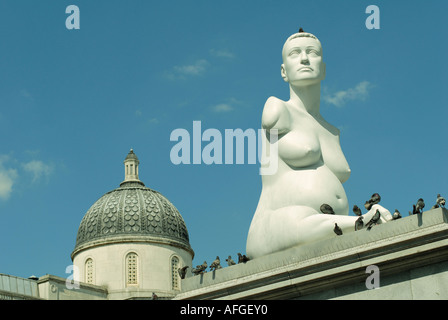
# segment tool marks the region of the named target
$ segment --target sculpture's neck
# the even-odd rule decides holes
[[[319,83],[306,86],[296,87],[290,85],[290,101],[299,108],[304,110],[314,117],[320,117],[320,97],[321,87]]]

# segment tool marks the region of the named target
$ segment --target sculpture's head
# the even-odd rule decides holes
[[[326,68],[322,58],[322,47],[320,42],[315,36],[310,33],[304,32],[302,30],[297,33],[290,36],[286,41],[283,47],[282,55],[283,59],[283,63],[281,66],[281,74],[284,81],[289,83],[294,86],[301,86],[313,84],[322,81],[325,77]]]

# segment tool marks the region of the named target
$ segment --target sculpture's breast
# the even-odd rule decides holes
[[[322,155],[323,161],[328,168],[334,173],[341,183],[343,183],[348,180],[351,172],[347,161],[342,151],[339,141],[339,136],[335,136],[331,137],[321,137]]]
[[[321,160],[321,148],[318,136],[300,129],[294,129],[283,136],[279,141],[279,156],[284,162],[293,167],[308,167],[315,164]]]

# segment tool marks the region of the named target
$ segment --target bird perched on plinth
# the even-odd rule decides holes
[[[396,220],[401,218],[401,214],[400,213],[396,208],[395,211],[392,216],[394,221],[395,220]]]
[[[303,28],[300,28],[299,31],[299,33],[304,33],[304,32]]]
[[[325,214],[332,214],[334,215],[335,213],[333,209],[330,205],[326,204],[322,204],[320,207],[320,211]]]
[[[367,230],[369,230],[380,220],[381,214],[379,210],[376,210],[375,214],[374,215],[370,221],[366,223]]]
[[[241,263],[245,263],[250,260],[247,256],[246,258],[246,255],[242,255],[241,253],[238,253],[238,264]]]
[[[409,215],[414,214],[422,213],[425,206],[424,200],[421,198],[419,198],[416,204],[413,204],[413,209],[412,214],[409,210]]]
[[[220,264],[220,259],[218,255],[215,260],[211,263],[210,267],[210,271],[211,270],[215,271],[214,270],[222,268],[222,266]]]
[[[381,196],[377,193],[374,193],[369,200],[366,201],[364,205],[367,210],[370,210],[371,208],[374,204],[378,204],[381,200]]]
[[[419,198],[416,204],[415,206],[414,204],[414,213],[422,213],[425,206],[424,200],[421,198]]]
[[[232,259],[230,255],[229,256],[226,260],[226,261],[229,267],[230,266],[234,265],[236,264],[233,259]]]
[[[181,279],[185,279],[186,274],[187,270],[189,267],[190,266],[185,266],[181,268],[178,268],[178,272]]]
[[[362,229],[364,225],[363,218],[363,216],[359,216],[359,217],[355,222],[355,231]]]
[[[373,204],[377,204],[381,201],[381,197],[378,193],[374,193],[368,201],[370,203],[373,205]]]
[[[206,261],[203,261],[205,262],[201,265],[197,265],[195,269],[194,267],[192,270],[192,272],[194,275],[198,275],[203,273],[207,271],[206,270],[207,266],[208,266]]]
[[[356,205],[353,206],[353,212],[356,214],[354,215],[361,216],[362,214],[361,209]]]
[[[152,300],[158,300],[158,296],[157,295],[155,292],[152,292]]]
[[[443,197],[439,194],[438,193],[436,202],[439,207],[445,207],[446,201],[444,197]]]
[[[339,236],[343,234],[342,230],[337,224],[336,222],[335,225],[335,226],[333,230],[335,233],[335,234]]]

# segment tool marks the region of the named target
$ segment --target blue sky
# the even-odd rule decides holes
[[[437,192],[448,197],[448,180],[445,175],[448,112],[447,81],[446,1],[433,0],[428,2],[378,1],[166,1],[2,0],[0,7],[0,161],[0,272],[23,277],[51,274],[65,277],[80,221],[92,204],[105,193],[117,187],[124,178],[123,161],[131,147],[140,158],[140,179],[149,187],[161,192],[177,207],[186,222],[195,256],[194,265],[213,260],[218,254],[223,260],[245,250],[247,233],[262,188],[258,164],[230,165],[174,165],[170,160],[171,132],[179,127],[192,132],[193,121],[201,121],[202,129],[259,129],[263,105],[269,96],[289,99],[289,89],[280,76],[281,50],[285,39],[301,27],[317,36],[322,43],[328,75],[322,84],[321,113],[327,121],[341,129],[341,145],[352,171],[351,177],[344,185],[350,205],[361,205],[375,192],[381,193],[383,206],[392,211],[397,208],[405,217],[417,199],[423,196],[429,209],[435,202]],[[367,30],[365,7],[374,3],[380,8],[380,30]],[[65,8],[73,3],[80,8],[80,30],[67,30]]]

